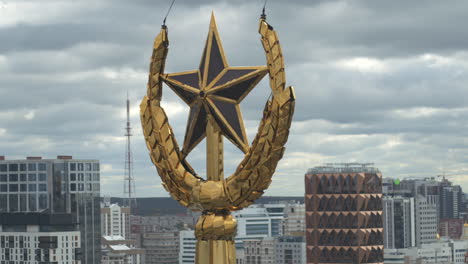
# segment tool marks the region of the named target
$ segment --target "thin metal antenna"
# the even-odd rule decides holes
[[[135,192],[135,181],[133,173],[133,155],[131,147],[132,128],[130,122],[130,103],[128,91],[127,90],[126,111],[126,119],[127,117],[125,131],[126,142],[125,163],[124,189],[124,206],[128,207],[131,214],[136,214],[137,208]],[[130,230],[130,226],[128,225],[126,230]]]
[[[163,25],[161,26],[165,27],[166,25],[166,20],[170,12],[175,1],[176,0],[173,0],[167,12],[165,18],[164,16]]]
[[[266,19],[266,16],[265,11],[268,0],[265,0],[264,5],[262,10],[261,19]]]

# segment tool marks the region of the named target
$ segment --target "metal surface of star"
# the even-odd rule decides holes
[[[229,67],[222,47],[215,20],[214,15],[212,15],[207,40],[198,70],[163,75],[162,78],[167,85],[183,100],[190,106],[190,111],[186,131],[182,153],[186,156],[202,140],[206,137],[207,116],[212,116],[224,136],[245,153],[249,147],[241,113],[239,104],[245,97],[265,75],[267,72],[267,66],[241,67]]]

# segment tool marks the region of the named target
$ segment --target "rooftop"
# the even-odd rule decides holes
[[[322,165],[314,167],[315,168],[310,168],[307,173],[309,174],[328,173],[380,173],[380,170],[374,167],[374,163],[326,163]]]

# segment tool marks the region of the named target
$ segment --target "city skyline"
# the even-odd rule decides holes
[[[441,173],[468,175],[468,168],[464,163],[468,157],[466,122],[468,115],[467,93],[468,75],[468,35],[458,23],[468,22],[465,13],[468,3],[456,2],[449,6],[430,0],[423,6],[402,1],[372,3],[339,1],[300,1],[287,5],[278,1],[268,1],[267,16],[278,30],[283,44],[289,84],[295,86],[297,97],[297,109],[284,159],[280,162],[267,195],[304,194],[303,177],[308,168],[327,162],[373,162],[381,169],[383,177],[402,178],[407,176],[434,177]],[[0,153],[10,160],[34,155],[50,159],[58,155],[71,155],[85,159],[99,159],[101,163],[101,195],[123,196],[125,140],[125,104],[127,89],[130,96],[136,190],[137,197],[168,196],[148,156],[138,116],[140,99],[146,91],[147,72],[152,42],[159,29],[170,1],[135,1],[129,4],[122,1],[81,1],[77,3],[53,1],[4,1],[0,2],[0,38],[5,41],[0,46]],[[206,0],[196,4],[177,1],[167,21],[171,44],[166,72],[190,71],[199,61],[205,38],[206,27],[212,9],[217,14],[219,30],[231,66],[264,65],[265,60],[257,33],[257,22],[264,1],[238,1],[234,3]],[[249,143],[253,138],[260,120],[263,103],[269,95],[268,84],[264,79],[242,103]],[[178,141],[182,143],[189,108],[166,86],[163,99]],[[230,175],[243,154],[225,139],[226,176]],[[204,141],[187,157],[200,174],[204,174]],[[457,175],[448,179],[468,189],[468,181]],[[187,53],[184,58],[176,57],[182,52]]]

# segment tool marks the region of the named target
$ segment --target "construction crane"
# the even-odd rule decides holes
[[[438,178],[442,177],[442,180],[445,181],[446,179],[446,177],[459,176],[466,176],[462,174],[450,174],[442,173],[444,174],[437,175],[437,179]]]

